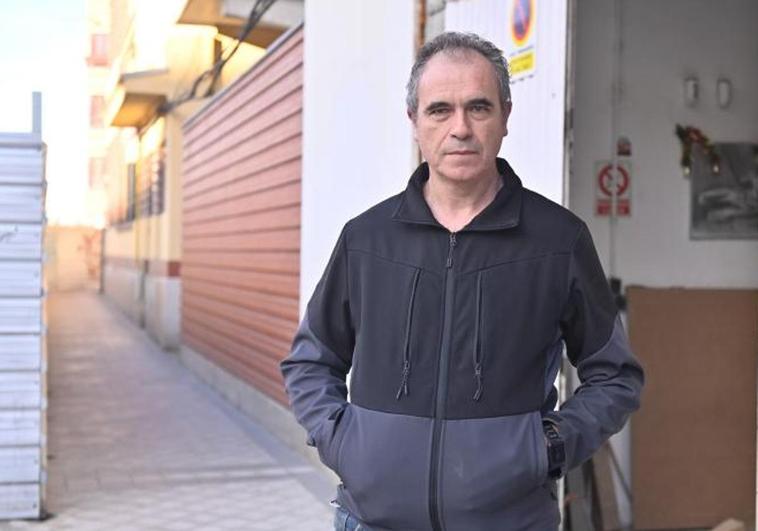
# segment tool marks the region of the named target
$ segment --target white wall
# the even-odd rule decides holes
[[[413,0],[374,1],[336,0],[305,0],[304,65],[303,164],[300,300],[301,315],[322,273],[340,230],[346,221],[376,203],[403,190],[417,161],[411,126],[405,112],[405,85],[414,59],[415,15]]]
[[[149,333],[157,342],[160,347],[166,349],[178,349],[181,344],[181,283],[179,278],[153,275],[146,275],[145,280],[145,296],[144,311],[145,327]]]
[[[535,2],[536,24],[533,40],[536,51],[536,65],[533,76],[515,81],[511,87],[513,108],[508,127],[509,132],[503,143],[500,154],[509,162],[527,187],[559,203],[563,203],[564,175],[564,140],[567,0],[550,0],[550,2]],[[474,32],[491,41],[509,56],[515,46],[510,35],[510,28],[513,5],[513,0],[467,0],[447,3],[445,15],[445,30]]]
[[[758,240],[716,241],[690,241],[689,236],[690,184],[679,168],[680,146],[674,134],[675,123],[697,126],[714,141],[758,141],[758,39],[755,32],[758,4],[755,0],[666,0],[622,0],[623,19],[621,70],[620,132],[632,141],[632,217],[618,221],[616,272],[626,285],[739,288],[758,287]],[[606,0],[582,0],[577,5],[576,105],[574,116],[575,145],[570,186],[570,207],[589,223],[604,265],[608,264],[609,235],[607,219],[593,216],[593,163],[611,156],[610,110],[611,34],[611,3]],[[682,79],[692,73],[700,79],[701,101],[695,109],[685,108],[682,98]],[[722,111],[715,102],[715,83],[718,76],[725,76],[733,82],[734,96],[731,107]]]
[[[123,267],[111,264],[106,264],[103,273],[103,287],[106,297],[111,300],[132,319],[137,322],[141,322],[143,315],[143,309],[138,300],[139,294],[140,272],[133,268]]]

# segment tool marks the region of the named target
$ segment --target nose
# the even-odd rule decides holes
[[[471,135],[471,129],[468,116],[465,110],[457,110],[453,115],[451,124],[450,135],[459,140],[463,140],[468,139]]]

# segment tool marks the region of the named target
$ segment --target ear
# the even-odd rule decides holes
[[[504,106],[503,111],[503,128],[504,132],[503,137],[507,136],[508,132],[508,120],[510,116],[512,108],[512,102],[508,101]]]

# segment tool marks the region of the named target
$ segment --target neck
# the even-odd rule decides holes
[[[502,186],[502,179],[495,166],[492,170],[484,177],[464,182],[453,180],[437,174],[430,170],[430,176],[423,189],[423,195],[435,218],[438,222],[452,232],[456,232],[464,227],[490,203]]]

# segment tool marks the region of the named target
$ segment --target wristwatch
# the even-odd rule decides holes
[[[558,479],[563,475],[563,471],[566,459],[564,442],[554,423],[543,419],[543,430],[546,438],[548,459],[548,475],[550,479]]]

